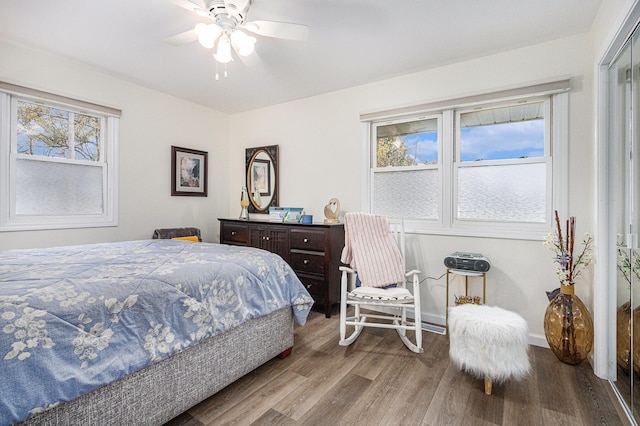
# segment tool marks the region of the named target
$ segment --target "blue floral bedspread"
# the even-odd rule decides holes
[[[150,240],[42,249],[0,251],[0,425],[10,424],[75,398],[189,347],[211,336],[228,330],[249,319],[260,317],[287,306],[292,306],[294,317],[299,324],[304,324],[313,301],[290,267],[278,256],[259,249],[169,240]]]

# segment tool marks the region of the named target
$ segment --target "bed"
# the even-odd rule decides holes
[[[172,240],[146,240],[117,243],[0,252],[0,426],[22,421],[26,424],[161,424],[171,419],[277,355],[287,352],[293,345],[293,322],[304,324],[313,301],[290,267],[278,256],[260,249]]]

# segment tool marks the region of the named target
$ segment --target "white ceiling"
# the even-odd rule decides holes
[[[253,0],[247,15],[247,21],[259,19],[305,24],[310,30],[308,41],[300,42],[257,36],[256,51],[260,59],[259,65],[247,66],[237,58],[227,66],[228,78],[215,81],[216,64],[211,52],[196,42],[177,47],[166,42],[169,37],[193,28],[197,22],[209,22],[176,5],[174,0],[0,0],[0,40],[46,50],[83,61],[121,78],[228,113],[235,113],[337,90],[589,31],[602,0]]]

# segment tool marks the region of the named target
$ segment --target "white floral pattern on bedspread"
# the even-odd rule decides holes
[[[7,425],[72,399],[158,361],[214,335],[230,329],[249,319],[260,317],[287,306],[292,306],[295,320],[304,325],[313,301],[290,267],[278,256],[259,249],[169,240],[149,240],[44,249],[16,250],[0,252],[0,415],[0,425]]]

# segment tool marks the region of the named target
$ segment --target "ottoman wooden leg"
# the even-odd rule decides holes
[[[492,391],[492,380],[488,377],[485,376],[484,382],[485,392],[486,395],[491,395]]]

